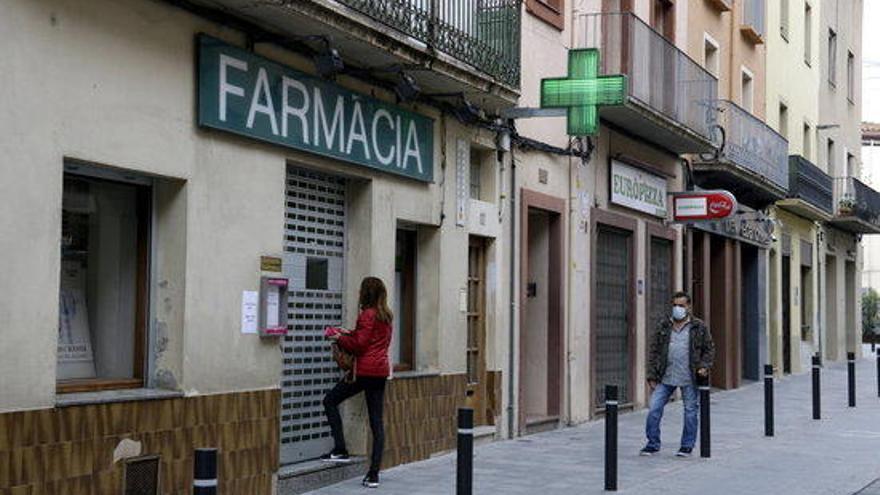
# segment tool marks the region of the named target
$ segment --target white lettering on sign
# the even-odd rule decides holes
[[[667,216],[667,181],[663,177],[645,172],[639,169],[612,159],[611,168],[611,202],[620,205],[655,216],[663,218]]]
[[[249,69],[247,62],[235,58],[221,53],[219,60],[219,116],[220,120],[225,122],[227,119],[227,95],[232,95],[240,97],[244,97],[245,93],[243,88],[229,83],[228,78],[228,68],[231,67],[245,72]]]
[[[685,217],[702,216],[707,215],[707,197],[700,197],[686,198],[682,198],[676,198],[674,202],[674,213],[676,217],[681,216]]]

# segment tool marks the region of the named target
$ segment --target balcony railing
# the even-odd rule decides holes
[[[743,18],[742,22],[743,28],[751,29],[757,37],[756,42],[765,37],[766,29],[766,4],[765,0],[744,0],[743,5]]]
[[[518,88],[520,81],[520,22],[521,0],[336,0],[341,3],[455,58],[466,63],[512,87]]]
[[[818,167],[802,156],[793,154],[789,158],[789,198],[801,200],[830,215],[834,215],[834,204],[833,179]]]
[[[701,136],[708,141],[712,140],[711,128],[716,115],[711,103],[717,98],[717,79],[667,39],[633,14],[629,13],[582,14],[580,21],[584,35],[582,48],[600,48],[600,74],[625,74],[628,78],[628,89],[630,98]]]
[[[855,231],[869,233],[880,232],[880,193],[854,177],[841,177],[834,179],[836,204],[835,213],[838,223],[845,219],[852,219],[856,222],[866,224],[867,230],[854,229]]]
[[[788,144],[787,140],[749,112],[730,101],[722,100],[717,103],[720,110],[720,123],[725,132],[725,142],[720,155],[721,160],[732,163],[783,191],[788,191],[789,183],[788,156]]]

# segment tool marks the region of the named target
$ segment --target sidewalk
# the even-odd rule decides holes
[[[685,494],[857,494],[874,494],[879,484],[866,488],[880,477],[880,399],[877,394],[875,358],[865,358],[857,363],[857,409],[846,407],[846,363],[831,363],[822,370],[822,421],[811,420],[811,381],[809,373],[776,380],[776,438],[763,437],[763,384],[757,383],[732,391],[712,395],[712,459],[700,459],[698,443],[693,459],[674,458],[681,430],[681,402],[668,405],[663,425],[664,448],[659,456],[644,458],[637,453],[643,445],[646,410],[620,415],[619,493],[636,494],[676,493]],[[475,451],[474,493],[516,495],[603,494],[604,423],[600,421],[478,447]],[[455,453],[444,456],[387,470],[381,474],[382,485],[377,492],[360,487],[360,478],[312,492],[318,494],[382,493],[391,495],[428,494],[455,494]]]

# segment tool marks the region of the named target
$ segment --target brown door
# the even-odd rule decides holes
[[[485,335],[486,321],[485,286],[486,241],[482,238],[471,236],[469,244],[468,269],[468,301],[467,324],[467,391],[466,406],[474,409],[474,422],[478,425],[488,424],[487,404],[486,400],[487,386],[485,351],[486,339]]]

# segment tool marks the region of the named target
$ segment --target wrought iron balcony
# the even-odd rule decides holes
[[[749,112],[730,101],[722,100],[715,103],[720,112],[719,125],[723,130],[724,143],[714,155],[702,155],[693,163],[696,182],[703,188],[731,190],[740,202],[756,209],[761,209],[787,196],[789,188],[788,143],[786,139]]]
[[[829,220],[834,213],[834,192],[833,179],[818,167],[802,156],[798,155],[789,155],[789,191],[786,199],[777,202],[778,206],[793,212],[801,216],[815,220]]]
[[[596,48],[600,50],[600,74],[623,74],[627,76],[628,101],[625,105],[601,107],[599,115],[602,119],[644,139],[676,153],[690,153],[707,152],[714,149],[712,131],[716,113],[713,104],[717,97],[717,79],[662,35],[631,13],[582,14],[578,20],[584,39],[578,44],[583,48]]]
[[[376,75],[397,83],[395,68],[403,69],[424,93],[480,93],[481,105],[491,112],[515,105],[519,97],[520,73],[521,0],[188,0],[193,4],[199,4],[206,15],[237,17],[268,32],[318,50],[335,48],[347,64],[363,69],[377,71]]]
[[[855,233],[870,234],[880,233],[880,193],[854,177],[841,177],[834,179],[835,215],[831,222],[835,227]]]
[[[411,36],[431,47],[469,64],[514,88],[518,88],[520,80],[520,0],[336,0],[339,2],[407,35]]]

